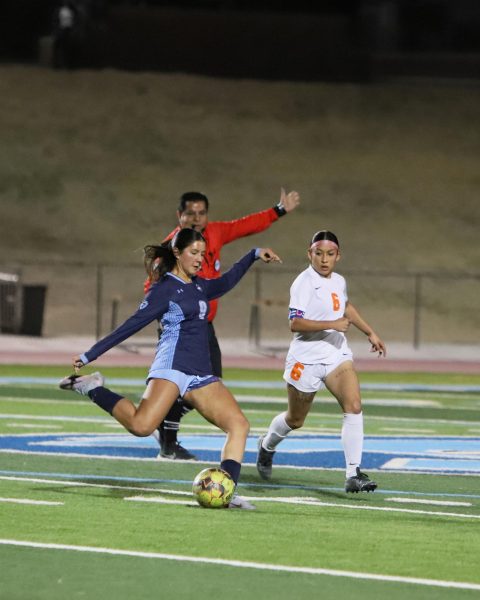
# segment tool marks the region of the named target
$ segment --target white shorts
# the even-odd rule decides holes
[[[194,389],[202,387],[219,380],[219,378],[213,375],[202,376],[186,374],[177,370],[169,369],[158,369],[149,371],[147,382],[152,379],[164,379],[176,384],[179,390],[179,395],[183,397],[188,392]]]
[[[290,355],[287,356],[283,378],[285,381],[300,391],[309,393],[321,390],[325,385],[325,378],[342,363],[348,361],[353,361],[353,357],[351,352],[339,352],[337,358],[334,363],[328,364],[319,363],[317,364],[304,364],[297,361]]]

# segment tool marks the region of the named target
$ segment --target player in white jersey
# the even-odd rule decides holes
[[[319,231],[313,237],[308,252],[310,266],[297,277],[291,286],[289,310],[290,328],[294,334],[285,363],[284,379],[287,383],[288,409],[273,419],[267,433],[259,439],[259,449],[256,468],[263,479],[271,479],[273,459],[277,446],[291,431],[302,427],[317,391],[325,386],[337,400],[344,414],[341,438],[346,462],[346,492],[374,491],[377,486],[360,468],[363,446],[363,418],[359,382],[345,334],[351,324],[368,336],[372,352],[378,352],[380,356],[386,356],[386,348],[383,342],[348,299],[345,279],[333,271],[340,257],[339,243],[336,235],[328,231]]]

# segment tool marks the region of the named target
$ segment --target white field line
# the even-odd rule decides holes
[[[310,505],[358,510],[366,510],[439,516],[473,519],[480,519],[480,515],[432,511],[387,507],[371,506],[337,503],[321,502],[314,498],[306,497],[268,497],[246,496],[241,495],[248,500],[254,502],[271,502],[287,504],[295,504]],[[74,487],[86,487],[110,489],[116,489],[143,492],[152,492],[159,494],[190,496],[191,492],[168,489],[151,488],[147,487],[123,486],[107,484],[95,484],[83,482],[56,480],[44,478],[34,478],[7,476],[0,476],[0,480],[35,483],[46,483]],[[150,500],[152,503],[156,500]]]
[[[276,502],[284,504],[289,504],[317,506],[341,507],[355,509],[368,509],[373,510],[403,512],[433,515],[480,518],[480,515],[466,515],[454,513],[444,513],[428,511],[417,511],[406,509],[397,509],[377,507],[349,505],[322,502],[312,497],[267,497],[245,496],[242,493],[242,497],[255,503],[262,502]],[[160,496],[133,496],[129,497],[125,497],[124,500],[152,503],[169,504],[183,504],[192,505],[192,503],[183,501],[169,500],[165,499]],[[412,502],[417,502],[425,504],[434,504],[450,506],[472,506],[471,503],[432,501],[424,500],[387,498],[386,501]]]
[[[480,427],[480,421],[465,421],[461,420],[439,419],[410,417],[393,417],[387,416],[369,415],[368,419],[382,422],[415,423],[416,425],[420,420],[422,424],[433,425],[437,424],[458,425],[463,425],[473,427]],[[315,412],[311,412],[308,416],[309,420],[321,419],[322,421],[329,420],[338,420],[340,413],[337,416],[331,413]],[[272,415],[273,411],[249,409],[243,410],[247,414],[259,414]]]
[[[394,398],[364,398],[364,403],[372,405],[399,406],[434,407],[442,406],[436,399],[415,398],[408,398],[404,399]],[[0,393],[0,401],[5,401],[21,403],[35,402],[41,404],[61,404],[70,405],[73,403],[87,405],[92,403],[88,400],[74,399],[49,399],[34,397],[20,397],[8,395],[4,395]],[[286,394],[276,396],[252,394],[244,394],[238,393],[234,395],[240,403],[246,403],[277,404],[286,403]],[[336,404],[336,400],[330,396],[318,397],[317,402],[323,404]],[[30,389],[28,386],[24,389]]]
[[[242,493],[242,497],[253,502],[276,502],[290,504],[312,505],[326,507],[343,508],[355,510],[366,510],[386,512],[395,512],[426,515],[433,516],[442,516],[472,519],[480,519],[480,515],[476,515],[448,512],[430,511],[414,509],[403,509],[387,507],[360,505],[356,505],[340,503],[332,503],[319,501],[314,498],[303,497],[299,498],[293,497],[260,497],[244,496]]]
[[[368,406],[405,407],[441,407],[448,410],[471,410],[471,405],[464,406],[456,404],[453,406],[444,406],[437,399],[431,398],[370,398],[363,396],[363,403]],[[0,391],[0,401],[6,401],[14,403],[28,403],[33,402],[40,404],[52,404],[56,405],[61,404],[69,405],[74,404],[90,405],[91,401],[78,399],[49,399],[33,397],[21,397],[6,395],[2,395]],[[239,403],[262,404],[286,404],[286,395],[280,396],[246,395],[242,394],[234,394]],[[318,397],[317,404],[337,404],[336,400],[330,396]],[[258,412],[271,412],[271,410],[265,409]],[[456,399],[456,393],[452,396]]]
[[[19,504],[34,505],[57,506],[64,505],[64,502],[48,501],[43,501],[27,499],[15,498],[0,497],[0,502],[3,502]]]
[[[151,492],[184,496],[185,495],[192,496],[191,492],[181,490],[163,489],[148,487],[126,486],[120,485],[104,484],[88,483],[79,481],[59,480],[44,478],[17,477],[13,476],[0,476],[0,480],[34,483],[44,484],[47,483],[57,485],[75,487],[101,488],[106,489],[116,489],[143,492]]]
[[[310,567],[304,567],[222,559],[194,556],[124,550],[101,547],[79,546],[7,539],[0,539],[0,545],[44,549],[91,553],[152,559],[169,560],[175,561],[208,564],[268,571],[285,572],[342,577],[417,585],[457,589],[480,590],[480,584],[465,582],[385,575],[370,573],[338,570]]]
[[[112,418],[100,416],[98,417],[85,417],[57,416],[45,416],[22,414],[4,414],[0,414],[0,419],[6,419],[10,420],[14,419],[19,420],[51,421],[64,422],[74,422],[95,423],[100,424],[112,422]]]
[[[174,500],[157,496],[158,497],[135,496],[130,497],[125,497],[124,500],[127,501],[144,502],[151,503],[170,504],[177,505],[198,506],[198,504],[192,501]]]
[[[472,506],[472,503],[466,502],[447,501],[435,500],[423,499],[399,497],[386,497],[383,501],[390,502],[404,503],[406,504],[410,503],[417,504],[435,505],[444,506],[463,506],[467,507]]]
[[[91,455],[83,453],[68,453],[58,452],[52,453],[44,451],[31,451],[7,449],[0,448],[0,454],[13,454],[33,456],[48,456],[74,458],[87,458],[91,460],[134,461],[139,461],[138,457],[126,456],[98,455]],[[444,472],[440,469],[406,469],[405,465],[396,467],[391,464],[396,460],[405,460],[403,459],[394,459],[387,464],[389,465],[381,468],[371,468],[368,472],[383,473],[381,472],[398,473],[413,475],[422,475],[435,473],[435,475],[450,477],[459,477],[468,476],[477,477],[479,472],[473,471],[468,472],[462,471],[457,473],[453,471]],[[314,467],[302,466],[301,469],[311,471],[344,471],[344,469],[335,467]],[[142,462],[155,462],[164,461],[171,462],[174,460],[165,458],[160,459],[156,458],[141,458]],[[282,469],[298,471],[299,467],[292,465],[281,465]],[[218,461],[210,461],[202,460],[201,465],[214,465],[218,466]],[[175,463],[182,463],[191,465],[191,461],[175,459]],[[255,466],[255,463],[243,463],[244,466]],[[63,435],[78,435],[78,432],[73,432]]]
[[[35,429],[49,429],[47,430],[56,429],[62,429],[62,425],[46,425],[31,423],[18,423],[12,422],[14,423],[7,423],[6,426],[12,428]]]
[[[20,420],[70,422],[74,422],[93,423],[116,428],[123,429],[123,427],[115,421],[108,417],[90,417],[52,416],[48,416],[12,414],[0,414],[0,419],[5,420],[15,419]],[[318,433],[336,434],[340,432],[339,427],[321,427],[307,426],[297,433],[293,433],[293,436],[297,435],[302,436],[310,434],[314,435]],[[427,434],[438,435],[435,430],[427,429],[380,428],[381,430],[401,433],[414,436],[420,434]],[[218,428],[212,425],[192,424],[182,424],[182,429],[209,431],[214,431],[219,432]],[[265,427],[251,427],[251,433],[264,433]],[[338,421],[338,417],[330,415],[331,420]],[[442,435],[442,437],[458,437],[458,435]],[[480,430],[471,429],[468,431],[480,433]],[[387,418],[384,420],[398,420],[395,418]],[[247,413],[258,412],[256,411],[244,411]],[[369,419],[374,419],[380,417],[369,417]],[[316,415],[310,415],[309,418],[311,418]],[[469,437],[477,437],[474,434]],[[378,436],[383,434],[374,434]],[[52,425],[52,428],[56,427]]]
[[[14,419],[18,420],[41,421],[73,422],[94,423],[116,428],[124,429],[120,424],[108,417],[90,417],[52,416],[26,415],[12,414],[0,414],[0,420],[7,420]],[[211,432],[210,431],[221,433],[219,429],[213,425],[203,424],[182,424],[182,429]],[[307,427],[302,430],[302,435],[310,433],[339,433],[339,427],[334,428],[318,427],[320,428],[311,427]],[[264,433],[265,427],[251,427],[251,433]],[[50,428],[56,428],[53,424]],[[42,426],[35,426],[39,428]]]
[[[382,426],[381,431],[390,432],[402,433],[419,434],[434,434],[436,430],[430,429],[420,429],[408,428],[410,429],[403,428],[387,427],[383,427]]]
[[[402,399],[396,398],[367,398],[363,397],[363,403],[367,405],[405,407],[433,407],[437,408],[442,406],[441,402],[429,399],[409,398]],[[245,402],[252,403],[273,404],[286,403],[286,394],[282,396],[271,396],[240,394],[235,394],[236,399],[241,403]],[[320,404],[337,404],[337,400],[329,396],[324,397],[319,397],[317,401]]]
[[[76,421],[96,423],[103,423],[111,421],[111,418],[102,416],[96,417],[47,416],[28,415],[17,414],[1,413],[0,419],[20,419],[70,421]],[[422,424],[432,424],[463,425],[473,427],[480,427],[480,421],[469,421],[442,419],[437,419],[421,418]],[[418,423],[419,418],[393,417],[369,415],[369,420],[373,420],[387,422]],[[339,416],[326,413],[309,413],[309,420],[317,419],[338,421]],[[271,415],[272,411],[256,410],[247,410],[243,411],[247,414],[266,414]],[[77,401],[76,400],[75,404],[83,403]],[[86,405],[91,403],[82,402]],[[193,428],[198,426],[190,425]],[[182,424],[182,428],[187,426]]]
[[[410,460],[410,453],[405,453],[406,457],[401,459],[400,457],[391,459],[382,465],[381,470],[383,472],[402,472],[403,469],[411,474],[423,472],[421,468],[418,469],[411,466],[407,469],[406,467]],[[431,473],[447,475],[455,475],[456,473],[452,471],[445,471],[445,468],[439,467],[429,467],[427,471]],[[422,459],[434,460],[443,457],[430,454],[427,456],[423,456]],[[476,476],[477,476],[479,472],[478,469],[472,470],[468,472]],[[456,458],[462,458],[461,456]],[[373,469],[369,470],[373,472]],[[463,474],[468,474],[464,472]]]
[[[339,422],[339,426],[334,428],[320,427],[308,427],[302,428],[301,433],[294,433],[289,436],[293,437],[297,435],[302,436],[310,434],[314,435],[320,433],[327,433],[340,434],[340,420]],[[193,430],[195,434],[198,430],[202,431],[213,432],[218,435],[222,435],[222,433],[215,425],[186,424],[182,423],[182,430],[185,429]],[[255,427],[251,426],[249,432],[263,434],[265,431],[266,427]],[[251,411],[243,411],[247,413]]]
[[[65,400],[28,397],[19,397],[5,396],[0,394],[0,401],[6,401],[14,403],[29,403],[33,402],[36,404],[51,404],[55,405],[62,404],[73,406],[71,405],[90,405],[93,403],[91,401],[78,399]]]
[[[108,460],[131,461],[139,461],[138,457],[104,455],[91,455],[84,453],[70,453],[54,452],[54,453],[43,451],[30,451],[6,449],[0,448],[0,453],[8,454],[31,455],[42,456],[63,457],[82,458]],[[154,462],[158,462],[159,459],[155,458],[141,458],[142,462],[147,461]],[[175,459],[175,463],[187,463],[191,464],[191,461]],[[218,465],[218,461],[202,461],[202,464],[214,464]],[[71,435],[78,435],[78,431],[77,433],[68,434]],[[167,461],[172,459],[161,459]]]

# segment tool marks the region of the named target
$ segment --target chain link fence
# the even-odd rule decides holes
[[[4,278],[0,280],[0,332],[5,333],[33,333],[25,330],[25,322],[42,320],[41,335],[52,337],[75,334],[102,337],[135,311],[143,296],[144,271],[141,264],[32,263],[0,265]],[[340,272],[347,278],[349,298],[386,341],[408,343],[417,348],[424,344],[479,344],[480,314],[478,308],[480,293],[480,273],[412,272],[399,273],[382,271]],[[249,338],[254,346],[287,345],[290,339],[287,317],[290,284],[305,265],[296,269],[256,264],[237,287],[221,300],[215,324],[219,339]],[[38,294],[25,304],[25,291],[41,288],[45,290],[44,302],[39,302]],[[156,324],[151,324],[139,335],[156,337]],[[348,338],[356,339],[353,330]]]
[[[425,272],[399,273],[385,271],[343,272],[347,282],[349,299],[360,311],[362,315],[386,341],[412,344],[415,349],[424,344],[478,344],[480,340],[480,315],[478,310],[480,289],[480,273],[465,273],[461,274]],[[300,271],[285,270],[280,274],[261,269],[255,271],[254,298],[251,308],[249,338],[256,347],[275,344],[280,322],[283,330],[287,329],[287,312],[289,297],[289,287]],[[348,339],[363,339],[363,335],[351,328]]]

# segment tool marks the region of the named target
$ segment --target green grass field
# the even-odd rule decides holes
[[[375,494],[345,496],[343,469],[276,466],[271,483],[260,480],[247,452],[239,492],[257,504],[257,511],[204,510],[197,506],[191,496],[191,480],[208,462],[178,462],[114,455],[114,448],[126,443],[122,428],[85,398],[57,390],[52,382],[65,375],[63,367],[0,366],[0,596],[1,600],[126,598],[219,596],[238,599],[252,593],[261,598],[363,598],[458,599],[479,597],[480,507],[478,451],[466,449],[480,437],[480,376],[424,374],[362,374],[366,436],[380,443],[391,438],[446,440],[446,458],[469,461],[472,473],[417,472],[406,469],[365,469],[380,485]],[[251,423],[252,441],[286,405],[278,373],[229,369],[225,374]],[[322,392],[298,439],[330,439],[340,432],[339,408]],[[55,435],[73,442],[86,434],[105,441],[100,457],[75,450],[69,455],[62,444],[46,447],[41,440]],[[107,379],[121,379],[113,388],[139,399],[143,369],[105,368]],[[184,419],[180,438],[189,441],[195,436],[218,437],[218,431],[193,412]],[[8,441],[31,438],[36,440],[27,451],[11,446]]]

